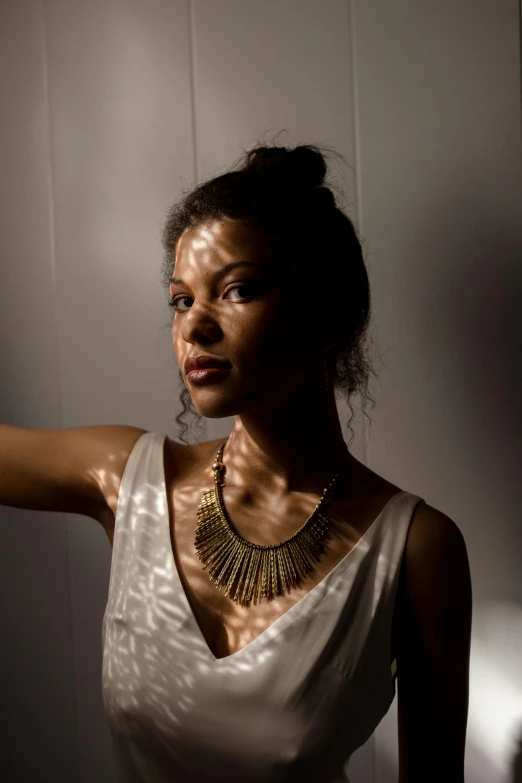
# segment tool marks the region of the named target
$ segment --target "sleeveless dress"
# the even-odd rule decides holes
[[[171,544],[163,455],[165,434],[147,431],[137,440],[125,466],[118,499],[107,604],[102,623],[102,696],[120,783],[348,783],[346,766],[353,752],[366,742],[388,710],[395,696],[395,660],[391,666],[391,633],[395,597],[407,533],[416,506],[423,498],[401,490],[393,496],[354,548],[317,585],[242,650],[218,660],[210,650],[195,619],[177,571]]]

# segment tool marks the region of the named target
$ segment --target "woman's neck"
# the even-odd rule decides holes
[[[337,471],[342,471],[345,477],[355,469],[357,461],[350,453],[344,440],[333,392],[327,399],[313,401],[301,394],[289,404],[276,410],[244,413],[235,417],[233,428],[224,448],[223,459],[226,469],[226,482],[232,479],[255,492],[257,487],[262,495],[269,493],[284,495],[294,491],[322,492]]]

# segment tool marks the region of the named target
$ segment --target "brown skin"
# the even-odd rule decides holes
[[[185,294],[189,298],[178,301],[172,330],[176,357],[196,408],[204,416],[210,418],[235,416],[234,425],[224,452],[228,480],[249,489],[251,504],[261,506],[270,501],[276,509],[291,490],[314,486],[319,493],[331,478],[340,459],[350,463],[336,407],[333,389],[326,391],[322,346],[317,336],[319,323],[327,313],[328,280],[322,290],[315,284],[310,287],[308,298],[294,315],[280,282],[282,275],[270,262],[270,246],[263,236],[233,221],[217,221],[184,233],[179,241],[174,276],[183,279],[187,285],[171,285],[171,296]],[[186,358],[201,353],[217,354],[230,360],[232,368],[226,379],[213,385],[197,386],[187,382],[183,367]],[[258,264],[257,268],[242,266],[230,271],[221,281],[214,282],[214,276],[224,264],[244,260]],[[245,302],[246,295],[256,295],[260,298]],[[235,290],[239,284],[252,287]]]
[[[336,469],[340,469],[336,493],[327,511],[339,536],[332,540],[316,570],[298,589],[273,601],[241,608],[216,588],[203,571],[193,548],[196,514],[202,488],[212,486],[212,462],[223,439],[187,447],[166,438],[165,469],[173,551],[185,592],[207,644],[216,657],[230,656],[247,645],[308,592],[350,551],[399,488],[374,473],[350,454],[344,442],[333,391],[325,388],[323,350],[335,340],[327,325],[330,281],[311,285],[305,299],[292,308],[281,274],[271,265],[269,240],[233,221],[215,221],[184,232],[178,244],[174,275],[186,282],[171,286],[171,296],[183,294],[171,331],[176,357],[198,412],[209,419],[234,415],[234,424],[224,452],[225,471],[224,505],[239,534],[256,544],[276,544],[296,531],[310,514]],[[397,657],[399,737],[399,783],[463,783],[464,750],[468,704],[469,655],[471,628],[471,583],[465,541],[451,518],[422,502],[414,513],[405,547],[393,626],[391,658]],[[228,358],[233,365],[224,381],[196,387],[185,379],[184,359],[202,352]],[[260,268],[237,267],[220,280],[214,276],[226,264],[241,260],[255,262]],[[256,290],[234,289],[234,285],[263,284]]]

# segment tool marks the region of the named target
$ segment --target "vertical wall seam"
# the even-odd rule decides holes
[[[364,235],[363,212],[361,202],[361,194],[362,190],[360,170],[360,138],[358,117],[359,113],[359,97],[357,73],[357,65],[355,41],[354,20],[355,15],[353,11],[353,5],[352,0],[347,0],[348,6],[348,13],[350,33],[350,48],[351,70],[353,109],[353,128],[354,150],[354,159],[356,171],[355,184],[355,196],[358,228],[361,235]]]
[[[60,337],[58,299],[58,290],[56,256],[56,225],[54,163],[54,140],[49,81],[49,70],[48,41],[44,0],[38,0],[38,6],[40,14],[40,41],[43,97],[46,120],[47,150],[47,187],[49,252],[53,308],[53,325],[57,343],[58,404],[59,418],[59,424],[63,428],[63,414],[61,344]],[[76,779],[79,780],[80,765],[79,752],[79,731],[78,696],[76,685],[76,669],[74,639],[74,620],[72,608],[72,586],[71,547],[69,523],[69,518],[67,515],[65,528],[66,540],[67,573],[68,577],[67,592],[70,635],[70,658],[72,662],[72,681],[74,720],[76,743],[76,752],[74,757],[76,768]]]
[[[356,50],[355,19],[355,14],[352,0],[347,0],[350,54],[352,97],[353,141],[353,156],[355,168],[355,205],[357,217],[357,224],[360,237],[364,239],[364,216],[362,204],[362,188],[360,154],[359,102],[358,76]],[[369,467],[369,428],[365,417],[362,423],[362,457],[365,464]]]
[[[192,147],[193,145],[193,172],[194,182],[199,182],[199,167],[197,143],[196,110],[196,94],[197,90],[196,77],[196,54],[195,21],[194,0],[188,0],[189,31],[189,47],[190,55],[189,59],[190,79],[191,117]]]

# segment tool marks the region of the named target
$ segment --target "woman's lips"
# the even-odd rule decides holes
[[[199,385],[200,384],[220,382],[219,381],[225,378],[230,369],[229,367],[210,367],[206,368],[191,370],[187,375],[187,379],[190,383]]]
[[[184,363],[184,369],[186,373],[190,372],[193,370],[206,369],[212,367],[231,367],[230,361],[224,357],[221,357],[209,354],[200,354],[199,356],[188,356]]]

